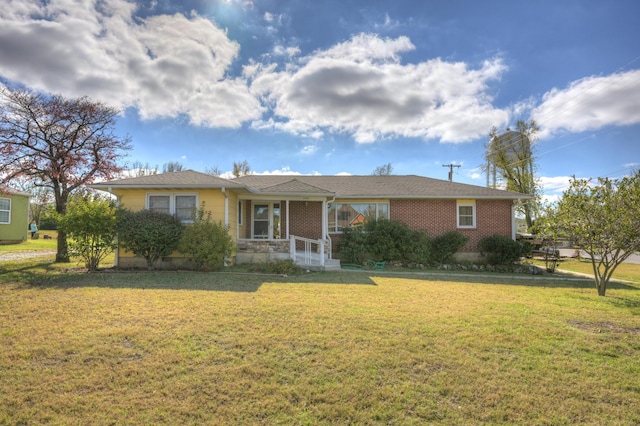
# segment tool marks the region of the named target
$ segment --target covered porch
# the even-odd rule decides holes
[[[259,194],[249,194],[238,196],[238,225],[236,229],[237,263],[255,263],[268,262],[281,259],[293,259],[299,266],[309,269],[339,269],[340,263],[332,257],[333,248],[331,239],[328,233],[328,204],[333,198],[328,194],[295,194],[278,192],[269,194],[264,192]]]

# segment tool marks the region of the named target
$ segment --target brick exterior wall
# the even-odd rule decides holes
[[[322,238],[322,202],[308,202],[308,206],[302,201],[291,201],[289,204],[290,211],[289,216],[290,223],[289,227],[289,231],[291,235],[313,239],[318,239]]]
[[[430,237],[435,237],[450,231],[457,231],[469,238],[467,245],[461,250],[464,252],[476,252],[478,243],[484,237],[495,234],[511,237],[512,233],[511,212],[512,200],[476,200],[476,228],[472,229],[457,228],[457,205],[456,200],[390,200],[390,219],[400,221],[406,224],[413,230],[425,230]]]

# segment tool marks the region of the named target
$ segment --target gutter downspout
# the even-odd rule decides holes
[[[228,195],[225,187],[222,187],[221,190],[224,196],[224,224],[227,228],[229,225],[229,212]]]

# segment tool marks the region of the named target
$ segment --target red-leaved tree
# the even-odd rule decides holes
[[[118,161],[131,147],[129,137],[121,138],[114,134],[115,123],[119,110],[88,98],[68,99],[58,95],[52,96],[21,90],[13,90],[2,86],[0,90],[0,183],[6,183],[17,177],[26,177],[51,190],[53,194],[57,213],[64,215],[70,194],[78,188],[99,179],[109,179],[121,170]],[[69,262],[69,257],[65,232],[58,232],[56,262]]]

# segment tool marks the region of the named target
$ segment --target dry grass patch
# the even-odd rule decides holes
[[[95,423],[290,424],[422,424],[432,422],[451,424],[575,424],[638,424],[640,335],[626,331],[640,328],[640,295],[637,287],[617,285],[610,290],[610,297],[597,297],[589,282],[500,279],[480,276],[477,280],[428,276],[372,275],[361,273],[322,273],[290,278],[208,273],[104,273],[90,274],[35,274],[22,281],[0,278],[0,375],[0,424],[54,423],[59,424]],[[607,333],[596,333],[576,327],[579,321],[612,324]]]

